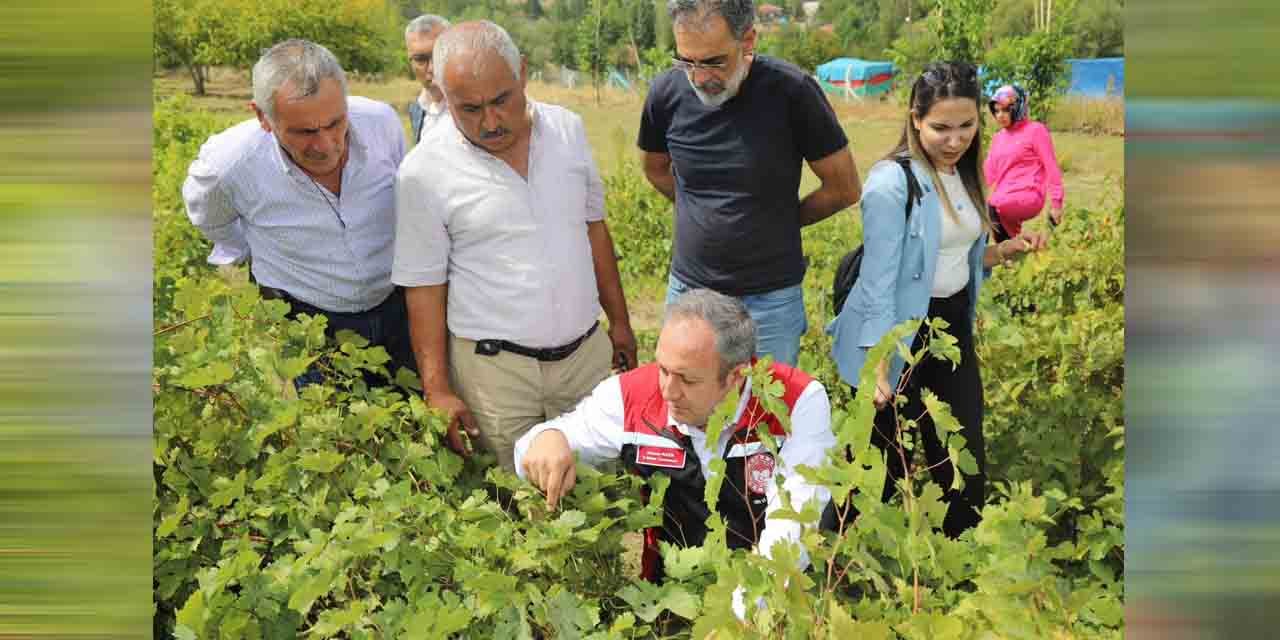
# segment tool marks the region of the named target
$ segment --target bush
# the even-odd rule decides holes
[[[202,110],[194,109],[191,99],[183,94],[155,102],[153,109],[153,317],[156,323],[163,324],[172,318],[174,298],[178,281],[207,274],[210,267],[204,262],[212,246],[188,220],[181,194],[181,188],[189,166],[208,137],[234,124],[233,118],[220,119]]]
[[[1013,269],[998,266],[983,296],[991,296],[980,317],[979,344],[988,408],[988,447],[993,476],[1031,484],[1047,494],[1070,496],[1079,509],[1060,519],[1052,534],[1089,547],[1089,562],[1079,567],[1109,580],[1123,573],[1123,523],[1124,255],[1124,211],[1090,212],[1068,207],[1063,223],[1053,235],[1053,249]]]
[[[980,526],[954,541],[940,535],[941,491],[919,467],[890,505],[879,504],[883,465],[867,444],[873,412],[864,382],[862,396],[851,399],[836,378],[819,325],[803,338],[801,360],[832,392],[837,450],[819,467],[798,472],[855,501],[862,517],[843,537],[810,529],[803,538],[814,565],[798,571],[795,546],[778,545],[773,560],[723,547],[724,525],[712,517],[709,544],[698,549],[663,549],[669,578],[661,587],[640,581],[623,561],[629,535],[659,521],[664,485],[655,481],[650,506],[639,505],[640,480],[632,475],[579,467],[579,484],[552,514],[534,488],[481,459],[466,463],[443,446],[444,420],[426,409],[410,378],[388,387],[368,388],[360,372],[383,370],[388,355],[350,334],[326,344],[323,318],[285,319],[284,303],[261,300],[252,284],[225,282],[200,263],[208,244],[193,236],[174,192],[200,140],[224,125],[181,98],[156,104],[156,280],[169,283],[157,304],[153,351],[155,636],[187,638],[297,637],[640,638],[770,638],[889,637],[922,638],[1033,637],[1120,638],[1123,621],[1123,211],[1070,211],[1051,251],[996,270],[979,303],[978,349],[986,381],[990,495]],[[610,219],[628,286],[665,275],[670,247],[671,205],[649,187],[634,164],[621,164],[605,179]],[[848,242],[806,243],[812,271],[830,270]],[[967,454],[943,405],[929,404],[960,465]],[[313,363],[329,372],[328,381],[297,394],[290,381]],[[769,409],[779,406],[778,387],[757,368],[752,389]],[[741,584],[751,605],[746,626],[730,613],[731,593]],[[955,356],[939,333],[933,350],[910,358]],[[710,438],[736,404],[732,396],[709,423]],[[874,349],[887,354],[892,338],[915,332],[909,321]],[[825,299],[827,278],[805,294],[809,300]],[[809,509],[786,516],[812,524],[819,514]]]
[[[831,59],[843,55],[844,51],[837,38],[832,34],[824,31],[808,30],[797,26],[789,25],[778,30],[765,32],[759,36],[757,49],[760,53],[790,61],[810,73],[815,73],[817,66]]]
[[[657,274],[667,274],[670,265],[671,247],[670,241],[654,240],[672,238],[674,225],[674,205],[650,185],[635,161],[628,158],[618,160],[614,170],[604,177],[608,220],[615,245],[624,291],[635,292],[642,289]]]

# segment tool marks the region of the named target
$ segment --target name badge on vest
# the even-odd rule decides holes
[[[686,452],[683,448],[671,448],[652,446],[639,446],[636,457],[638,464],[678,469],[684,469]]]
[[[775,463],[773,456],[767,452],[761,452],[747,458],[745,462],[745,472],[748,488],[751,493],[762,494],[766,493],[767,488],[772,479]]]

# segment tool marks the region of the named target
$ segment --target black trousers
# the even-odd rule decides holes
[[[927,356],[910,372],[904,392],[908,402],[897,411],[903,418],[919,420],[917,429],[904,434],[904,440],[915,436],[917,445],[923,444],[926,464],[934,482],[942,487],[948,507],[942,528],[945,534],[953,538],[980,522],[980,511],[985,501],[985,458],[982,425],[984,410],[982,385],[974,344],[973,328],[969,316],[969,296],[967,288],[948,298],[931,299],[928,316],[944,318],[951,325],[945,330],[957,339],[961,354],[960,364],[953,370],[950,362]],[[920,418],[925,409],[921,398],[923,389],[928,389],[949,405],[952,415],[959,421],[967,449],[977,461],[977,475],[965,474],[963,491],[949,489],[957,469],[947,458],[947,452],[930,415]],[[882,501],[887,502],[897,491],[896,481],[905,476],[903,457],[911,464],[914,451],[899,453],[896,441],[896,422],[894,408],[888,406],[877,412],[870,442],[884,452],[887,469]],[[923,327],[914,340],[912,351],[920,349],[927,337],[927,327]],[[856,508],[846,504],[846,526],[857,514]],[[835,514],[830,512],[824,519],[830,529]]]
[[[260,286],[264,298],[280,299],[290,304],[291,308],[286,317],[293,319],[302,312],[312,316],[323,315],[328,319],[325,334],[331,341],[340,330],[350,330],[369,340],[372,346],[383,346],[391,358],[386,367],[393,380],[397,370],[402,366],[418,374],[416,358],[413,352],[408,325],[404,288],[398,286],[378,305],[366,311],[352,313],[328,311],[299,300],[282,290]],[[325,378],[318,367],[314,366],[294,381],[299,390],[306,385],[320,382]],[[371,386],[385,384],[381,376],[365,373],[365,382]]]

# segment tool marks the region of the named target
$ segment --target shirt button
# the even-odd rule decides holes
[[[921,278],[921,274],[919,273],[917,273],[912,276],[914,280],[918,280]]]
[[[915,231],[913,231],[912,233],[911,231],[910,237],[915,238],[919,236],[919,233]]]

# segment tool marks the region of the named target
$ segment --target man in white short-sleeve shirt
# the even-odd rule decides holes
[[[450,415],[448,446],[469,455],[458,430],[459,425],[497,455],[499,464],[513,471],[513,443],[531,426],[569,410],[609,373],[610,364],[625,369],[636,363],[636,341],[630,326],[611,238],[605,225],[603,184],[593,162],[581,118],[558,106],[528,101],[525,96],[525,67],[513,42],[500,26],[486,21],[460,24],[445,31],[435,43],[434,58],[452,120],[431,129],[403,161],[398,177],[396,246],[392,280],[406,288],[413,347],[420,366],[426,402]],[[597,325],[602,308],[609,320],[607,335]]]
[[[345,74],[333,54],[320,45],[304,40],[287,40],[267,49],[253,69],[254,112],[256,116],[208,139],[191,165],[182,189],[189,219],[215,245],[207,261],[217,265],[240,263],[252,257],[251,274],[265,296],[283,299],[291,305],[291,314],[303,313],[328,317],[327,334],[349,328],[389,352],[391,375],[401,366],[417,371],[409,340],[403,293],[390,282],[395,222],[395,176],[406,147],[397,113],[387,104],[347,94]],[[320,379],[314,369],[298,379],[304,384]]]

